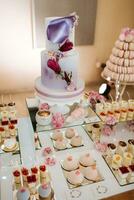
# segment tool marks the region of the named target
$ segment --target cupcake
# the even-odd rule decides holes
[[[117,153],[121,155],[123,155],[123,153],[127,150],[127,146],[126,142],[122,141],[119,141],[117,149]]]
[[[26,182],[27,181],[27,177],[29,174],[29,173],[28,169],[23,167],[21,170],[23,181]]]
[[[78,162],[78,160],[71,156],[67,156],[69,157],[65,158],[64,162],[63,160],[62,166],[65,170],[70,171],[75,170],[79,167]]]
[[[117,169],[122,166],[122,156],[118,155],[120,154],[115,154],[112,159],[112,167],[113,169]]]
[[[67,143],[68,143],[67,139],[63,138],[59,138],[61,139],[57,139],[54,143],[55,148],[59,150],[62,150],[67,148]]]
[[[30,200],[30,194],[28,189],[24,187],[22,187],[17,191],[16,198],[17,196],[17,200]]]
[[[89,153],[82,155],[79,160],[80,164],[86,167],[90,166],[95,164],[95,161],[94,160]]]
[[[72,171],[67,174],[67,178],[68,182],[72,184],[78,186],[76,185],[81,185],[84,179],[84,177],[82,173],[81,174],[80,170],[75,170],[77,171]]]
[[[39,168],[40,174],[41,179],[42,178],[46,178],[46,166],[45,165],[41,165]]]
[[[20,171],[19,170],[15,170],[13,173],[14,178],[14,182],[17,184],[20,184],[21,182],[21,178]]]
[[[71,139],[72,137],[76,135],[75,130],[74,128],[67,128],[65,134],[66,138]]]
[[[63,135],[61,131],[59,130],[55,130],[51,137],[52,137],[53,140],[57,140],[58,139],[63,138]]]
[[[128,166],[132,164],[133,155],[129,152],[124,152],[123,157],[123,164],[124,166]]]
[[[75,147],[81,146],[83,144],[82,137],[78,135],[73,137],[72,138],[70,144]]]
[[[84,177],[89,180],[96,181],[98,180],[99,176],[98,170],[97,170],[96,166],[89,166],[91,167],[86,167],[84,170]]]
[[[39,200],[52,200],[52,190],[50,184],[43,184],[39,186],[38,191],[39,196]]]

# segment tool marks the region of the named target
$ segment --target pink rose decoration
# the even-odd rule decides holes
[[[49,110],[50,107],[48,103],[43,103],[39,105],[39,110]]]
[[[56,74],[60,74],[61,70],[60,65],[57,63],[59,62],[54,59],[49,59],[47,63],[47,66],[55,72]]]
[[[51,154],[52,152],[52,148],[51,147],[47,147],[43,149],[43,155],[46,156]]]
[[[46,157],[45,164],[51,166],[52,166],[56,164],[56,159],[52,157],[48,157],[47,159]]]
[[[103,153],[106,152],[107,148],[107,143],[103,142],[102,143],[97,141],[95,144],[95,147],[98,151]]]
[[[65,52],[71,50],[73,47],[73,43],[68,40],[66,40],[64,44],[61,46],[60,46],[59,50],[63,52]]]
[[[64,120],[65,122],[64,117],[61,113],[55,113],[52,117],[52,123],[53,127],[59,129],[57,128],[62,128],[64,124]]]
[[[116,123],[117,122],[115,117],[113,116],[108,116],[106,119],[106,124],[112,126],[114,126]]]
[[[103,135],[110,136],[112,133],[112,129],[109,125],[105,125],[102,130]]]

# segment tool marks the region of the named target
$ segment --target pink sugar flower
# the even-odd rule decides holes
[[[39,105],[39,110],[49,110],[50,107],[48,103],[43,103]]]
[[[103,135],[110,136],[112,133],[112,129],[109,125],[105,125],[102,130]]]
[[[52,123],[53,127],[59,129],[57,128],[62,128],[64,124],[64,120],[65,122],[64,117],[61,113],[55,113],[52,117]]]
[[[112,126],[116,124],[116,122],[117,122],[115,117],[113,116],[108,116],[106,119],[106,124]]]
[[[95,147],[98,151],[103,153],[106,152],[107,148],[107,143],[103,142],[102,143],[97,141],[95,144]]]

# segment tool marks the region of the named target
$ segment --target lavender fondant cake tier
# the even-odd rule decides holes
[[[61,89],[65,92],[68,85],[67,81],[64,79],[62,79],[61,74],[55,74],[55,70],[54,72],[51,68],[49,68],[47,64],[50,59],[54,62],[54,59],[52,59],[51,53],[50,53],[47,51],[43,51],[41,54],[41,78],[42,84],[46,87],[50,88],[51,89]],[[59,65],[61,69],[63,74],[62,76],[64,77],[64,76],[65,71],[68,75],[69,76],[71,76],[71,80],[69,81],[73,80],[73,83],[76,88],[77,88],[78,74],[78,65],[79,57],[77,52],[73,50],[72,50],[68,53],[62,56],[61,54],[61,58],[59,60],[58,65]],[[68,77],[69,80],[70,77]],[[54,64],[56,65],[55,62]]]

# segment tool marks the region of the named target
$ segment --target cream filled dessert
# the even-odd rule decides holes
[[[99,177],[99,174],[97,169],[96,166],[89,166],[91,167],[86,167],[84,170],[84,177],[88,179],[88,180],[97,181]]]
[[[62,164],[62,166],[65,170],[69,171],[76,170],[79,166],[78,160],[71,156],[69,156],[66,158],[65,159]]]
[[[133,155],[129,152],[125,152],[123,155],[123,164],[124,166],[128,166],[132,164]]]
[[[27,177],[29,174],[29,170],[27,168],[23,167],[21,170],[23,181],[26,182],[27,181]]]
[[[15,170],[13,173],[14,178],[14,182],[17,184],[20,184],[21,182],[21,175],[19,170]]]
[[[127,178],[128,182],[134,182],[134,164],[130,165],[128,168],[130,173],[129,174]]]
[[[51,123],[52,115],[52,113],[48,110],[39,110],[36,114],[36,122],[40,125],[47,125]]]
[[[16,106],[15,102],[9,102],[8,105],[8,110],[11,111],[12,111],[16,110]]]
[[[31,170],[32,174],[36,176],[36,180],[38,180],[38,171],[39,171],[37,167],[32,167]]]
[[[39,186],[38,191],[39,196],[39,200],[51,200],[52,198],[51,199],[52,194],[52,190],[50,184],[43,184]]]
[[[17,191],[16,198],[17,196],[17,200],[30,200],[30,193],[28,189],[24,187],[22,187]]]
[[[60,130],[55,130],[52,135],[53,136],[51,136],[53,140],[55,140],[63,138],[63,134],[62,133]]]
[[[35,175],[28,175],[27,177],[27,181],[30,193],[31,194],[33,195],[36,194],[37,191],[36,186],[37,180]]]
[[[112,167],[113,169],[117,169],[122,166],[122,156],[118,155],[120,154],[115,154],[114,156],[113,154],[112,163]]]
[[[79,185],[83,182],[84,178],[83,174],[79,171],[81,170],[75,170],[77,171],[72,171],[67,174],[67,178],[68,182],[74,185]]]
[[[40,172],[40,178],[43,178],[41,179],[46,178],[46,166],[45,165],[41,165],[39,168]]]
[[[121,166],[123,167],[119,167],[118,172],[118,176],[121,184],[126,184],[128,175],[129,175],[129,171],[127,167],[125,166]]]
[[[69,139],[70,139],[77,134],[76,133],[76,132],[74,128],[67,128],[65,132],[65,136]]]
[[[59,149],[60,150],[66,149],[67,147],[68,142],[66,138],[59,138],[61,139],[57,139],[54,143],[55,148]]]
[[[1,103],[0,106],[0,112],[6,110],[7,108],[7,104],[3,103]]]
[[[80,164],[86,167],[90,166],[95,164],[95,161],[89,153],[82,155],[79,160]]]
[[[127,149],[127,143],[124,141],[119,141],[117,149],[117,151],[120,155],[124,155],[123,154]]]
[[[16,136],[16,129],[14,125],[12,124],[10,124],[9,127],[9,132],[10,136]]]
[[[5,138],[5,136],[6,136],[4,127],[0,127],[0,132],[1,138]]]
[[[109,156],[113,156],[115,154],[116,150],[117,149],[115,144],[111,143],[110,143],[106,146],[108,147],[107,152],[108,157]]]
[[[129,139],[128,142],[128,151],[132,153],[134,157],[134,139]]]
[[[83,144],[83,141],[81,136],[77,135],[77,136],[72,137],[70,144],[75,147],[80,146]]]

